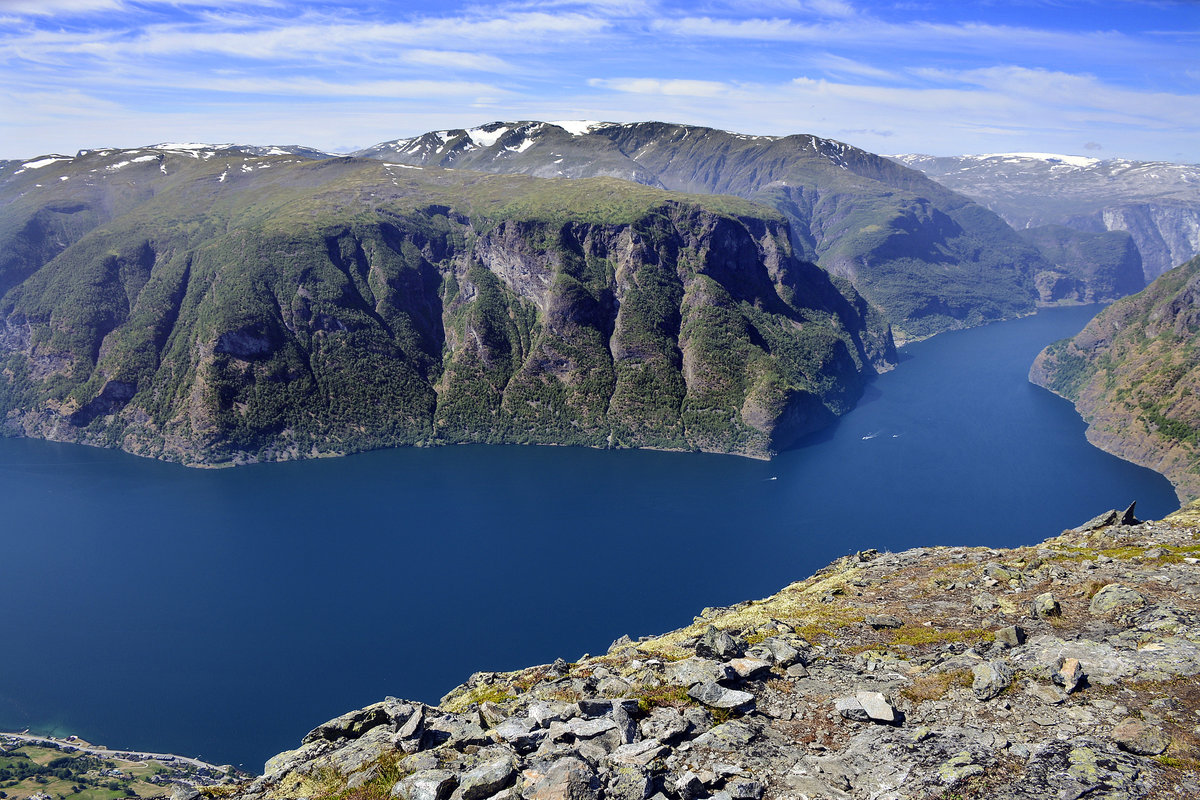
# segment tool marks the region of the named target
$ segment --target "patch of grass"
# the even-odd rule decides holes
[[[940,629],[918,625],[907,625],[900,628],[894,629],[889,640],[889,644],[896,645],[906,645],[918,647],[924,645],[958,642],[972,645],[987,642],[995,641],[995,634],[991,631],[980,628],[974,628],[958,630]]]
[[[630,695],[637,699],[640,710],[646,712],[658,707],[682,708],[691,705],[695,705],[695,701],[688,695],[686,687],[671,685],[655,687],[642,686]]]
[[[965,669],[917,676],[911,683],[900,690],[900,695],[917,704],[922,702],[943,699],[953,687],[970,688],[973,682],[973,675],[971,671]]]
[[[794,685],[790,681],[778,678],[771,678],[766,681],[767,688],[782,694],[792,694],[794,690]]]
[[[813,642],[820,636],[831,638],[837,638],[841,629],[863,622],[866,618],[863,613],[849,609],[833,607],[816,607],[811,613],[809,620],[795,627],[795,632],[809,642]]]

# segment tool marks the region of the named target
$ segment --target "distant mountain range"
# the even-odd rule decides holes
[[[910,169],[847,144],[806,135],[779,137],[753,136],[701,127],[653,122],[630,124],[591,122],[556,123],[523,121],[490,123],[477,128],[436,131],[377,145],[354,154],[403,164],[526,174],[546,178],[609,176],[681,192],[736,195],[776,209],[788,219],[794,250],[831,274],[847,280],[892,323],[900,340],[1033,312],[1037,301],[1036,274],[1053,269],[1035,248],[988,210]]]
[[[1011,153],[952,157],[901,154],[892,158],[985,205],[1018,230],[1058,224],[1086,232],[1125,231],[1133,237],[1141,256],[1147,282],[1200,253],[1200,165],[1194,165],[1030,153]]]
[[[304,147],[169,143],[128,150],[100,149],[0,163],[0,409],[8,432],[115,446],[142,454],[200,464],[306,457],[382,446],[467,441],[636,446],[771,455],[853,407],[868,377],[895,364],[894,342],[1031,312],[1040,304],[1110,300],[1142,287],[1136,251],[1123,234],[1062,229],[1020,235],[990,210],[891,160],[814,136],[758,137],[669,123],[497,123],[382,143],[347,158]]]

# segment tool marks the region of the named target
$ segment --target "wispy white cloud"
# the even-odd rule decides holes
[[[447,50],[415,49],[402,52],[398,56],[399,60],[411,64],[456,70],[463,70],[498,73],[510,73],[518,70],[516,66],[503,59],[489,54]]]
[[[597,78],[588,80],[589,86],[633,94],[686,96],[695,97],[715,97],[735,91],[734,87],[722,82],[680,79],[634,78],[610,79],[601,79]]]
[[[45,17],[94,14],[117,11],[131,13],[137,11],[139,7],[153,7],[157,6],[176,8],[183,7],[234,8],[249,6],[276,7],[281,5],[280,0],[137,0],[133,2],[129,0],[0,0],[0,12],[21,16]]]
[[[894,69],[879,68],[864,61],[824,52],[808,59],[812,65],[826,72],[872,79],[885,82],[892,82],[906,77],[905,72]]]
[[[1146,49],[1119,32],[1086,30],[1066,31],[967,22],[947,23],[920,21],[897,23],[866,17],[843,21],[797,21],[786,17],[741,19],[704,16],[691,16],[674,19],[658,19],[653,22],[654,29],[662,34],[690,38],[744,40],[783,43],[819,44],[827,48],[835,45],[867,48],[866,52],[882,50],[910,50],[934,53],[949,52],[974,52],[1049,51],[1056,54],[1084,52],[1094,55],[1097,48],[1105,48],[1104,52],[1110,56],[1134,50],[1144,58]]]
[[[106,11],[116,11],[124,6],[123,0],[0,0],[0,12],[14,15],[51,16],[63,14],[85,14]]]
[[[757,11],[783,11],[834,18],[849,18],[859,16],[860,12],[850,3],[843,0],[759,0],[754,4]],[[736,11],[744,9],[744,4],[733,2],[727,5]]]
[[[474,82],[438,80],[394,80],[351,82],[337,82],[312,78],[276,79],[250,77],[192,81],[187,81],[182,88],[188,88],[248,95],[290,95],[320,98],[356,97],[445,99],[469,97],[504,95],[506,91],[492,85]]]

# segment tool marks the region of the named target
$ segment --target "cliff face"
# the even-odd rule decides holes
[[[852,408],[867,377],[895,361],[889,332],[858,295],[793,255],[785,222],[767,209],[731,199],[707,201],[610,180],[572,182],[413,169],[348,158],[317,162],[226,153],[192,159],[110,153],[46,167],[35,178],[10,178],[4,242],[17,254],[0,269],[0,402],[9,432],[125,448],[134,453],[201,464],[296,458],[385,446],[473,441],[694,449],[766,457]],[[89,176],[106,171],[105,160],[116,161],[137,196],[110,202],[118,188]],[[74,180],[98,182],[67,190]]]
[[[780,137],[752,136],[694,126],[654,122],[627,124],[601,123],[570,130],[553,122],[494,122],[475,129],[431,132],[415,138],[382,143],[358,155],[413,165],[432,165],[507,173],[569,177],[610,176],[689,193],[735,195],[771,206],[788,219],[795,251],[851,283],[907,339],[1033,312],[1036,299],[1034,276],[1048,267],[1039,254],[994,213],[912,170],[843,143],[807,135]]]
[[[1041,305],[1051,305],[1069,302],[1084,303],[1108,303],[1141,290],[1145,285],[1139,251],[1130,235],[1122,231],[1091,233],[1056,225],[1027,229],[1021,232],[1022,237],[1038,248],[1051,268],[1038,274],[1035,279]]]
[[[435,707],[391,698],[324,723],[305,736],[299,748],[269,760],[264,775],[232,793],[246,800],[285,798],[536,800],[546,799],[779,800],[786,798],[893,798],[976,797],[1009,800],[1056,797],[1137,798],[1195,797],[1200,790],[1200,748],[1194,730],[1200,707],[1200,582],[1196,575],[1200,509],[1189,509],[1158,523],[1139,523],[1130,510],[1111,512],[1039,545],[1008,550],[938,547],[885,555],[870,551],[849,556],[768,598],[703,612],[690,626],[664,635],[616,641],[605,655],[504,673],[478,672]]]
[[[1095,318],[1079,335],[1046,347],[1031,367],[1030,380],[1072,401],[1088,425],[1087,438],[1101,448],[1168,476],[1182,501],[1200,496],[1200,452],[1197,448],[1200,425],[1200,364],[1195,353],[1200,331],[1200,257],[1158,278],[1145,291],[1114,304]]]

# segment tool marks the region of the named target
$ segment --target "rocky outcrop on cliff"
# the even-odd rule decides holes
[[[1073,303],[1108,303],[1141,290],[1145,285],[1141,257],[1131,236],[1123,231],[1110,231],[1102,233],[1090,233],[1058,225],[1021,230],[1021,236],[1038,248],[1051,267],[1035,276],[1039,305],[1050,305]]]
[[[221,464],[314,457],[380,447],[464,442],[569,444],[599,447],[648,447],[770,456],[853,407],[867,378],[896,361],[890,330],[863,298],[793,252],[786,220],[768,208],[733,198],[694,197],[610,179],[570,181],[417,168],[360,159],[307,160],[214,148],[193,155],[153,150],[92,152],[0,176],[0,253],[0,428],[0,432],[109,446],[191,464]]]
[[[1030,380],[1073,402],[1088,426],[1087,439],[1103,449],[1168,476],[1183,502],[1200,496],[1200,361],[1195,348],[1200,341],[1200,257],[1159,277],[1143,292],[1118,302],[1103,311],[1074,337],[1054,343],[1041,352],[1030,370]]]
[[[391,698],[317,726],[299,746],[268,761],[265,774],[236,791],[245,800],[324,797],[417,800],[773,800],[785,798],[1187,798],[1200,792],[1200,507],[1157,523],[1138,522],[1131,509],[1109,513],[1038,545],[1007,550],[944,547],[851,555],[766,599],[705,611],[687,627],[662,636],[618,639],[606,654],[505,673],[477,673],[434,706]]]

